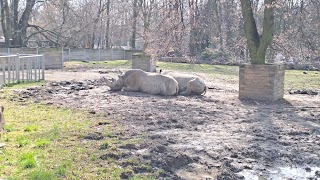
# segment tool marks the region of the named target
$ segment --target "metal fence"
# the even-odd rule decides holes
[[[3,54],[1,55],[0,56],[0,86],[9,85],[15,83],[23,82],[28,81],[35,81],[44,80],[45,78],[45,60],[43,55],[27,54]]]

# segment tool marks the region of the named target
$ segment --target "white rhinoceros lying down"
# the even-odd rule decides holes
[[[179,94],[182,95],[203,95],[206,93],[207,87],[204,82],[201,78],[195,75],[189,74],[185,74],[176,72],[168,71],[164,72],[161,70],[160,69],[160,73],[164,75],[167,75],[172,77],[178,82],[179,88]]]
[[[133,70],[129,70],[118,76],[120,78],[119,79],[113,82],[109,82],[107,85],[111,88],[109,89],[113,91],[118,91],[122,90],[127,91],[141,92],[154,95],[162,95],[166,96],[177,95],[179,90],[178,89],[178,85],[177,81],[173,78],[169,76],[153,73],[146,72],[138,69],[131,69]]]

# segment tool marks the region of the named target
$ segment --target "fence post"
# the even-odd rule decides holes
[[[101,50],[99,46],[98,56],[99,54],[99,61],[101,61],[101,56],[100,52]]]
[[[24,70],[25,72],[25,67],[26,65],[24,59],[21,59],[21,63],[20,61],[21,64],[21,69],[22,81],[25,81],[25,74]],[[17,58],[20,60],[20,56],[21,55],[17,54]]]
[[[5,63],[1,65],[3,66],[0,68],[2,68],[3,80],[3,85],[5,85],[5,70],[6,66],[5,68]]]
[[[63,70],[64,64],[63,66],[64,62],[64,49],[62,46],[61,51],[61,67]]]
[[[68,61],[70,61],[70,55],[71,51],[69,47],[68,54]]]
[[[43,55],[42,56],[42,80],[46,79],[45,78],[45,59]]]
[[[14,56],[14,58],[16,69],[16,79],[19,84],[20,81],[20,60],[18,56]]]
[[[26,67],[26,80],[29,81],[30,77],[30,66],[28,60],[28,58],[23,57],[24,61],[25,59]]]
[[[11,80],[11,69],[10,62],[7,56],[6,60],[8,75],[8,86],[10,84]]]
[[[113,49],[111,47],[111,60],[114,60]]]

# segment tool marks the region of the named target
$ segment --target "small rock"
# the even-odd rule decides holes
[[[303,74],[308,74],[308,72],[304,71]]]
[[[53,86],[58,86],[60,85],[56,82],[51,82],[50,85]]]
[[[96,111],[92,110],[90,110],[89,113],[92,114],[96,114]]]
[[[0,143],[0,148],[2,148],[6,146],[6,144],[4,143]]]
[[[310,167],[306,167],[305,169],[307,172],[311,172],[311,168]]]

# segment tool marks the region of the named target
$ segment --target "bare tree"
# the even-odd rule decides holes
[[[247,44],[249,49],[251,61],[252,64],[264,64],[265,62],[266,51],[268,47],[271,43],[273,39],[274,14],[273,9],[274,9],[274,5],[273,4],[274,0],[265,0],[264,3],[264,14],[263,27],[263,31],[261,35],[258,32],[257,26],[254,17],[252,9],[252,5],[250,0],[241,0],[241,4],[243,17],[244,21],[244,28],[247,41]]]
[[[10,45],[10,41],[12,38],[12,46],[17,47],[26,46],[27,33],[27,29],[29,26],[28,22],[30,17],[30,15],[35,4],[36,0],[26,0],[26,4],[20,17],[19,19],[19,0],[13,0],[12,3],[12,11],[10,11],[10,8],[7,0],[2,0],[0,1],[1,9],[1,20],[2,30],[6,39],[5,43],[8,48]]]

